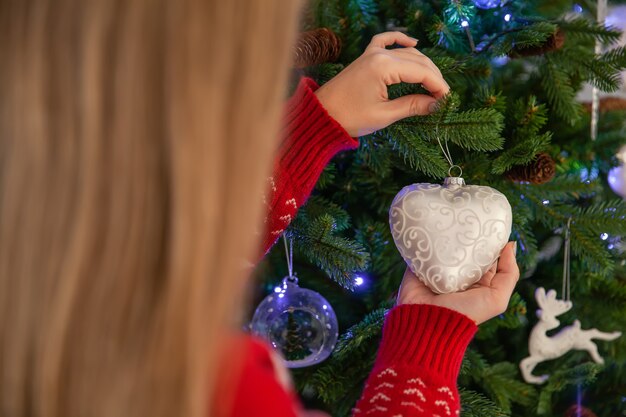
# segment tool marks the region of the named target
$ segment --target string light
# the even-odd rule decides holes
[[[512,17],[510,13],[506,13],[508,14],[505,14],[504,19],[506,22],[510,22],[511,18]]]
[[[361,286],[364,282],[364,278],[360,276],[356,276],[354,279],[354,284],[357,286]]]
[[[469,22],[467,20],[463,20],[461,23],[461,25],[463,28],[467,28],[469,26]]]

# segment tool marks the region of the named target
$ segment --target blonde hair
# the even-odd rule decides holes
[[[241,265],[257,253],[264,186],[275,149],[291,43],[296,23],[297,2],[276,0],[2,0],[0,10],[0,415],[45,417],[208,416],[217,370],[215,361],[226,323],[239,307],[246,276]]]

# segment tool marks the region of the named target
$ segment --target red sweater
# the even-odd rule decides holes
[[[382,340],[374,367],[366,382],[362,396],[353,409],[354,417],[412,417],[423,416],[436,417],[459,416],[460,408],[456,379],[465,350],[477,329],[473,321],[461,314],[445,308],[428,305],[403,305],[392,308],[385,321]],[[313,91],[319,87],[312,79],[304,78],[288,103],[285,121],[285,139],[279,151],[273,175],[268,181],[271,188],[263,247],[266,253],[295,216],[298,208],[304,204],[325,166],[337,152],[358,147],[358,141],[350,136],[322,107]],[[242,374],[236,389],[232,417],[295,417],[301,414],[302,408],[288,380],[286,371],[274,353],[261,341],[251,338],[244,341],[247,351]]]

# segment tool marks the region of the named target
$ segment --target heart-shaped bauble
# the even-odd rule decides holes
[[[497,190],[487,186],[465,185],[463,179],[458,177],[448,177],[443,185],[423,183],[413,184],[403,188],[395,197],[390,208],[390,227],[397,248],[411,270],[418,277],[432,290],[437,293],[449,293],[465,290],[480,279],[498,257],[508,240],[511,231],[512,217],[511,207],[505,196]]]

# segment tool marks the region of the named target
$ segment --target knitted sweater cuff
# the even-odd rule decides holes
[[[284,121],[284,140],[280,147],[278,163],[285,171],[285,177],[288,178],[295,197],[299,204],[303,203],[314,186],[324,168],[335,154],[342,150],[355,149],[359,144],[358,139],[351,137],[340,124],[329,115],[317,98],[314,92],[319,87],[311,78],[302,78],[295,93],[290,99],[286,107],[287,111]]]
[[[376,363],[376,367],[408,367],[415,366],[429,371],[452,383],[456,382],[464,353],[477,330],[476,324],[470,319],[461,313],[439,306],[420,304],[399,305],[390,311],[385,320],[382,339]]]

